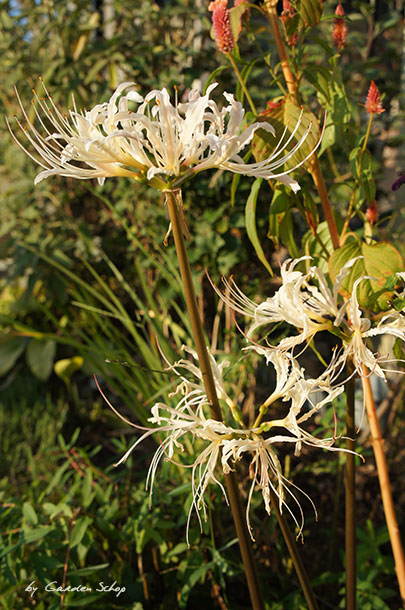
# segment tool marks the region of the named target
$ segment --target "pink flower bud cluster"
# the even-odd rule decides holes
[[[340,0],[337,6],[335,11],[335,15],[334,26],[332,35],[334,44],[338,47],[339,52],[346,45],[347,41],[347,27],[345,23],[345,13]]]
[[[367,95],[365,106],[366,110],[369,114],[380,114],[386,111],[383,108],[378,87],[375,84],[372,80]]]
[[[228,0],[215,0],[209,3],[208,10],[213,13],[212,18],[216,41],[218,49],[224,53],[230,53],[233,49],[235,45],[235,42],[231,27],[230,16],[230,10],[227,8]]]

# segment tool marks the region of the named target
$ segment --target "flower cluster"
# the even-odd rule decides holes
[[[340,0],[338,4],[335,11],[335,15],[333,31],[332,35],[334,44],[335,44],[340,52],[346,45],[347,43],[347,34],[348,30],[345,21],[345,13]]]
[[[195,90],[190,91],[186,102],[172,104],[167,89],[150,91],[144,98],[135,89],[135,83],[123,82],[116,90],[108,102],[97,105],[90,110],[78,110],[73,97],[73,109],[66,115],[60,112],[43,83],[45,98],[34,92],[34,108],[40,130],[31,121],[17,93],[24,120],[17,120],[19,126],[37,154],[27,151],[9,128],[13,137],[24,151],[44,169],[35,179],[35,184],[53,174],[80,179],[97,178],[100,184],[109,176],[125,176],[144,181],[161,190],[176,188],[193,175],[204,170],[216,168],[250,176],[279,180],[296,191],[300,188],[298,183],[287,175],[305,162],[306,158],[289,171],[278,171],[295,153],[307,137],[310,127],[288,153],[283,153],[291,138],[282,137],[268,159],[254,163],[245,163],[239,154],[250,143],[256,131],[262,129],[275,135],[274,129],[268,122],[256,122],[244,128],[245,114],[243,107],[230,93],[223,93],[227,104],[221,110],[209,96],[217,84],[211,84],[204,95]]]
[[[286,260],[281,267],[281,276],[282,284],[273,296],[258,304],[246,297],[234,283],[225,282],[228,288],[227,297],[217,290],[218,294],[236,311],[251,318],[253,322],[246,335],[250,340],[260,327],[283,321],[298,330],[298,334],[285,337],[275,346],[267,345],[258,349],[271,352],[275,350],[287,352],[303,344],[305,348],[318,332],[326,330],[340,338],[342,346],[338,355],[334,358],[332,371],[335,377],[340,373],[348,359],[352,360],[358,375],[363,376],[363,366],[385,380],[385,370],[381,365],[383,358],[378,354],[373,353],[367,345],[367,339],[375,336],[387,334],[405,341],[405,317],[393,308],[382,316],[377,316],[377,321],[374,325],[371,320],[363,315],[358,303],[357,292],[360,282],[375,279],[368,276],[359,277],[353,284],[351,297],[343,302],[339,301],[339,289],[356,261],[361,257],[353,258],[345,264],[336,278],[332,290],[322,270],[315,266],[311,267],[304,273],[296,269],[299,263],[311,258],[304,256],[294,261]],[[397,273],[398,279],[404,280],[405,273]]]
[[[151,434],[159,433],[160,444],[150,464],[146,484],[151,497],[158,465],[162,457],[180,466],[191,468],[193,501],[188,517],[186,534],[187,542],[191,515],[194,508],[202,527],[200,512],[206,520],[204,493],[209,483],[218,484],[227,502],[226,490],[220,480],[220,473],[227,474],[244,458],[250,461],[249,471],[252,481],[249,492],[246,510],[247,525],[253,540],[253,532],[250,522],[250,509],[253,492],[256,487],[261,491],[266,511],[271,512],[271,491],[278,497],[280,511],[285,507],[294,520],[301,535],[304,521],[302,508],[290,487],[300,489],[285,479],[277,452],[277,446],[283,444],[294,445],[297,457],[304,445],[339,451],[333,445],[335,438],[318,439],[301,426],[325,405],[333,401],[343,390],[342,386],[332,387],[333,374],[328,369],[319,379],[305,379],[304,370],[289,353],[281,351],[263,352],[268,365],[272,365],[275,375],[275,386],[268,398],[260,405],[257,418],[251,428],[245,427],[240,416],[235,416],[238,407],[228,393],[224,381],[224,372],[229,366],[229,362],[223,360],[219,365],[213,356],[209,354],[218,396],[227,414],[226,422],[219,422],[206,415],[209,411],[209,404],[206,394],[196,352],[190,348],[184,347],[193,360],[183,359],[167,368],[181,379],[175,391],[171,396],[176,406],[158,403],[153,406],[150,422],[154,427],[147,429],[128,450],[118,463],[122,464],[140,443]],[[185,452],[182,440],[186,435],[201,443],[194,446],[196,454],[186,463],[179,464],[174,458],[174,452]],[[278,401],[284,405],[285,416],[280,419],[271,416],[272,407]],[[287,494],[291,496],[297,504],[301,517],[299,523],[286,501]]]
[[[382,105],[380,94],[378,87],[375,85],[374,81],[371,81],[366,100],[365,106],[367,113],[372,114],[382,114],[385,110]]]

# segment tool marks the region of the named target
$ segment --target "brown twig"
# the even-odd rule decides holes
[[[318,610],[318,604],[315,597],[306,571],[300,555],[298,551],[295,539],[291,532],[284,515],[280,513],[278,502],[278,499],[274,491],[270,488],[270,493],[272,509],[276,515],[280,527],[290,555],[293,561],[295,569],[301,585],[309,610]]]
[[[365,398],[365,404],[369,422],[371,437],[371,442],[375,458],[385,516],[390,538],[395,564],[395,569],[399,585],[400,593],[403,605],[405,608],[405,558],[398,525],[396,517],[384,447],[384,441],[382,437],[372,391],[367,367],[363,364],[363,375],[362,380]]]
[[[354,367],[352,362],[348,360],[347,367],[348,380],[346,384],[346,447],[350,452],[346,453],[345,484],[345,539],[346,561],[345,569],[346,575],[346,610],[356,610],[356,514],[355,491],[355,457],[354,453],[355,449],[355,386]]]

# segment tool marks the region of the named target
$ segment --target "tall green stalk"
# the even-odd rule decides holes
[[[346,610],[356,610],[356,517],[355,494],[355,454],[346,452],[345,485],[345,540],[346,562],[345,570],[346,574]],[[346,448],[351,452],[355,452],[355,420],[354,416],[355,396],[355,385],[354,368],[353,364],[349,359],[347,366],[348,380],[346,384]]]
[[[194,289],[191,270],[184,239],[178,207],[181,203],[181,191],[177,189],[165,192],[179,265],[185,296],[201,372],[212,415],[216,420],[223,421],[208,353]],[[237,480],[234,471],[225,476],[228,495],[238,538],[253,610],[264,610],[264,604],[250,538],[242,508]]]
[[[278,522],[287,546],[290,555],[293,561],[296,572],[308,605],[308,610],[318,610],[318,605],[314,594],[300,554],[299,554],[295,539],[291,532],[284,515],[280,512],[278,504],[278,499],[274,491],[272,489],[270,493],[272,509],[276,515]]]

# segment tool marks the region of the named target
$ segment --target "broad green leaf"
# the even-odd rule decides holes
[[[279,214],[287,211],[291,207],[293,202],[292,197],[287,194],[285,189],[281,186],[282,187],[277,187],[274,191],[272,200],[270,204],[270,214]]]
[[[264,254],[264,252],[259,240],[256,227],[256,206],[258,194],[263,180],[262,178],[257,178],[253,184],[245,208],[245,218],[247,234],[254,248],[259,259],[267,269],[272,276],[273,272]]]
[[[321,20],[323,8],[321,0],[295,0],[294,4],[302,22],[303,26],[313,26],[317,24]]]
[[[24,350],[26,343],[26,339],[22,337],[8,336],[7,335],[0,340],[0,376],[4,375],[13,368],[18,358]]]
[[[54,526],[44,526],[33,530],[28,534],[26,532],[24,535],[24,542],[27,544],[34,542],[44,537],[49,533],[55,529]]]
[[[385,310],[391,307],[390,302],[393,295],[391,291],[382,290],[387,280],[396,273],[403,270],[403,262],[400,253],[390,244],[383,242],[371,245],[354,240],[347,243],[333,253],[329,261],[329,269],[331,278],[334,282],[339,272],[346,263],[353,258],[361,256],[351,268],[341,287],[340,291],[346,298],[351,295],[354,282],[362,276],[369,276],[375,279],[366,279],[360,282],[357,291],[357,297],[360,306],[374,311]]]
[[[242,30],[242,20],[244,13],[248,10],[247,6],[242,3],[238,6],[233,6],[235,7],[230,8],[230,21],[232,33],[236,43]]]
[[[330,102],[331,97],[330,94],[330,79],[331,73],[329,69],[323,66],[319,66],[312,64],[303,70],[303,75],[306,80],[322,95],[327,102]]]
[[[23,506],[23,514],[26,520],[30,525],[35,526],[38,522],[38,517],[33,507],[29,502],[25,502]]]
[[[192,588],[197,584],[198,580],[204,576],[215,564],[213,561],[202,565],[196,570],[191,574],[186,583],[181,590],[179,602],[179,608],[182,610],[187,607],[187,602],[191,592]]]
[[[262,161],[270,156],[283,137],[283,142],[287,142],[293,131],[297,128],[295,133],[287,148],[284,148],[284,154],[290,151],[304,135],[308,127],[309,131],[306,137],[292,157],[281,167],[277,169],[277,173],[284,171],[293,169],[296,165],[304,160],[314,149],[319,141],[320,135],[318,122],[316,117],[311,112],[302,110],[293,100],[287,98],[273,108],[267,109],[266,114],[259,117],[271,124],[275,130],[275,137],[268,131],[258,130],[253,138],[252,147],[256,161]],[[302,167],[306,167],[310,163],[309,159]]]
[[[70,538],[69,543],[70,548],[73,548],[79,544],[82,540],[88,527],[92,521],[91,517],[82,517],[78,518],[75,524]]]
[[[318,90],[325,99],[325,107],[327,112],[325,129],[320,148],[319,154],[335,143],[340,138],[342,138],[345,131],[352,120],[352,112],[351,107],[344,85],[339,78],[330,78],[327,84],[328,88],[327,95],[318,88]]]
[[[27,363],[33,375],[42,381],[46,381],[49,377],[52,371],[54,358],[56,350],[56,343],[52,340],[42,341],[34,339],[31,339],[26,350],[26,357]]]

